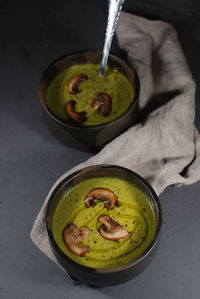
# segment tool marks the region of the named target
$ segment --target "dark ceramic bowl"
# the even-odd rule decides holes
[[[109,286],[119,284],[127,281],[133,278],[145,269],[151,261],[155,253],[159,237],[161,225],[161,210],[158,197],[157,196],[149,184],[141,177],[137,174],[125,168],[112,165],[96,165],[98,166],[93,166],[82,169],[72,174],[61,181],[51,192],[47,208],[45,222],[46,230],[51,247],[58,261],[70,276],[77,281],[92,285],[103,286]],[[54,239],[52,232],[52,222],[55,210],[59,202],[62,198],[69,190],[71,188],[83,181],[90,178],[97,177],[102,177],[113,176],[127,180],[133,183],[144,192],[148,201],[155,212],[157,222],[156,231],[150,244],[140,256],[127,264],[112,268],[92,268],[81,265],[72,260],[61,251]]]
[[[87,126],[74,123],[70,121],[63,121],[56,116],[48,107],[46,103],[46,96],[49,85],[58,74],[64,70],[74,65],[91,63],[92,64],[96,64],[100,63],[101,55],[101,51],[97,50],[87,51],[79,52],[59,58],[50,65],[43,74],[40,84],[39,92],[44,115],[47,125],[51,133],[61,142],[71,147],[86,151],[97,151],[99,150],[110,141],[136,122],[138,118],[138,101],[140,85],[136,71],[131,67],[126,64],[123,60],[113,55],[109,55],[108,62],[108,66],[117,70],[126,76],[135,89],[135,95],[133,101],[127,110],[117,118],[104,124],[91,126]]]

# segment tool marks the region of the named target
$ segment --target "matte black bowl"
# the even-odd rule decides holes
[[[101,55],[101,51],[97,50],[83,51],[61,57],[55,61],[47,68],[42,77],[39,90],[40,97],[45,119],[50,132],[61,142],[71,147],[86,151],[97,151],[99,150],[110,141],[136,122],[138,118],[138,101],[140,86],[138,76],[135,70],[129,66],[121,59],[113,55],[109,55],[108,61],[108,65],[112,68],[116,69],[126,76],[135,89],[135,93],[133,101],[127,110],[117,118],[104,124],[91,126],[87,126],[74,123],[70,121],[63,121],[56,116],[48,107],[46,103],[46,96],[49,85],[58,74],[64,70],[74,65],[91,63],[92,64],[96,64],[100,63]]]
[[[151,261],[155,253],[159,237],[161,225],[161,211],[158,197],[157,196],[149,184],[141,177],[137,174],[125,168],[112,165],[97,165],[82,169],[72,174],[61,181],[51,192],[47,208],[45,222],[46,230],[51,247],[58,261],[70,276],[76,280],[87,284],[99,286],[109,286],[119,284],[127,281],[133,278],[145,269]],[[150,203],[155,212],[157,223],[156,232],[150,244],[146,249],[139,257],[128,263],[114,268],[92,268],[81,265],[72,260],[63,253],[55,242],[52,232],[52,219],[57,205],[63,196],[67,193],[69,189],[87,179],[95,177],[101,177],[104,176],[113,176],[129,180],[139,187],[146,195],[147,199]]]

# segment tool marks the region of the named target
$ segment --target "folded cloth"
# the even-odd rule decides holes
[[[130,128],[103,148],[98,154],[64,174],[61,178],[58,179],[48,194],[42,207],[35,221],[31,234],[32,241],[50,258],[57,263],[51,249],[45,232],[44,223],[44,217],[48,200],[51,192],[59,182],[73,172],[84,167],[97,164],[114,164],[128,168],[139,174],[147,180],[159,195],[167,186],[177,184],[190,184],[195,182],[200,179],[200,137],[194,125],[195,109],[195,84],[193,80],[185,58],[178,41],[176,32],[170,24],[162,21],[151,21],[141,17],[122,12],[120,18],[117,28],[117,35],[120,47],[126,51],[130,62],[133,63],[138,72],[141,84],[140,101],[140,108],[143,121],[136,125]]]

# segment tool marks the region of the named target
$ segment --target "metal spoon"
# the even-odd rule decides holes
[[[104,46],[103,50],[101,63],[100,67],[99,76],[103,77],[105,73],[105,69],[106,67],[109,54],[113,36],[116,28],[117,23],[124,0],[109,0],[109,9],[107,25],[105,37]]]

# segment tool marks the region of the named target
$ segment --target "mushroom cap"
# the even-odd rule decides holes
[[[108,189],[102,188],[97,188],[93,189],[85,196],[84,201],[86,207],[88,208],[95,205],[94,201],[95,199],[105,201],[107,202],[103,205],[108,209],[114,209],[118,202],[117,198],[113,192]]]
[[[74,121],[78,123],[84,123],[82,122],[86,121],[86,114],[88,114],[84,111],[80,112],[77,112],[74,110],[76,103],[74,100],[71,100],[67,102],[65,106],[65,110],[69,117]]]
[[[103,223],[104,224],[100,226],[99,231],[99,232],[103,238],[110,240],[117,240],[122,239],[129,236],[131,234],[125,229],[117,222],[109,216],[107,215],[100,215],[97,220]]]
[[[102,92],[97,95],[97,99],[94,99],[92,103],[92,108],[94,109],[98,109],[98,114],[105,117],[109,115],[111,111],[112,107],[112,101],[110,97],[107,93]]]
[[[88,79],[87,75],[83,74],[78,74],[73,77],[72,78],[69,83],[68,88],[68,90],[69,94],[74,95],[78,93],[78,87],[81,82],[86,80]]]
[[[77,230],[78,231],[74,231],[77,227],[77,226],[73,224],[70,224],[64,229],[63,234],[63,239],[70,251],[79,256],[84,256],[89,250],[89,246],[83,247],[79,247],[78,244],[88,237],[90,230],[88,227],[82,227]]]

